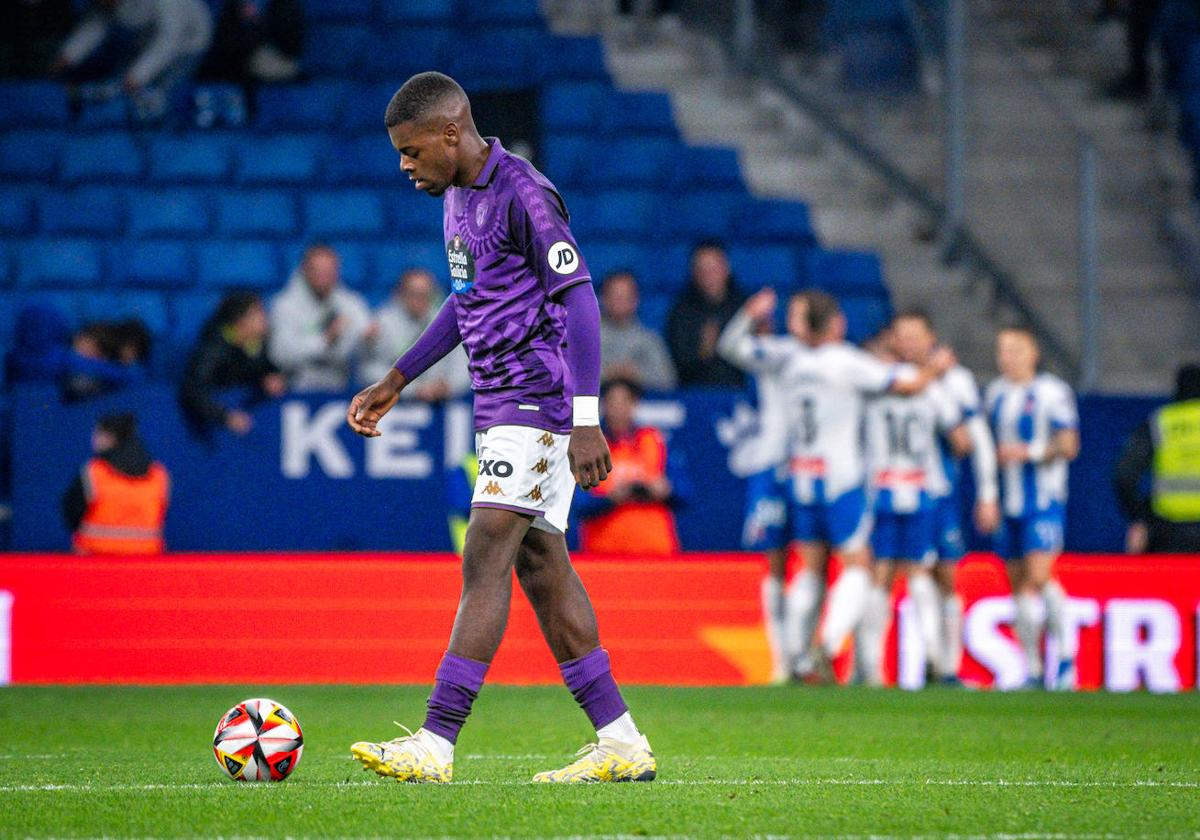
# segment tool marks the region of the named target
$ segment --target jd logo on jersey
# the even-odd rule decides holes
[[[502,461],[484,459],[480,459],[479,464],[479,475],[489,476],[493,476],[501,478],[506,478],[512,475],[513,471],[512,465],[506,461]]]
[[[565,241],[559,241],[550,247],[547,256],[548,264],[553,271],[561,275],[567,275],[576,270],[579,264],[579,258],[573,246]]]
[[[472,289],[475,277],[475,265],[473,256],[462,241],[461,235],[456,234],[447,246],[447,253],[452,290],[456,294],[465,294]]]

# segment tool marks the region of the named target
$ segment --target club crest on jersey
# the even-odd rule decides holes
[[[570,243],[560,240],[552,245],[547,253],[548,266],[557,274],[564,275],[572,273],[578,268],[579,258],[574,248]]]
[[[447,246],[447,253],[452,292],[456,294],[465,294],[473,288],[476,270],[473,256],[462,240],[461,235],[456,234]]]

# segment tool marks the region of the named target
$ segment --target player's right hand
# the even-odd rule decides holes
[[[773,316],[777,303],[777,297],[775,292],[771,287],[766,287],[757,292],[748,299],[744,305],[745,311],[750,318],[756,321],[765,320]]]
[[[381,433],[377,427],[378,421],[395,405],[406,382],[404,376],[393,368],[388,371],[384,378],[359,392],[351,401],[347,414],[347,423],[354,432],[365,437],[378,437]]]

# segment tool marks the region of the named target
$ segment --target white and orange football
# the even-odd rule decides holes
[[[231,709],[219,720],[214,734],[213,747],[217,762],[228,776],[235,781],[282,781],[294,771],[300,760],[303,748],[303,737],[299,722],[286,707],[270,699],[254,698],[243,701]]]

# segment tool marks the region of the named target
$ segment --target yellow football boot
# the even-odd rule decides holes
[[[419,728],[415,734],[405,728],[409,735],[381,743],[367,742],[356,742],[351,747],[351,755],[364,766],[364,770],[370,770],[381,776],[395,779],[400,782],[421,783],[448,783],[452,780],[453,764],[439,761],[428,741],[426,731]]]
[[[631,744],[624,743],[608,738],[601,738],[598,743],[592,743],[579,750],[575,761],[561,769],[539,773],[532,778],[534,783],[647,782],[655,779],[657,766],[655,757],[645,736],[639,735],[638,742]]]

